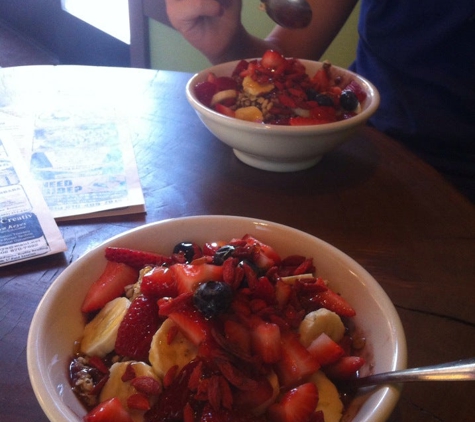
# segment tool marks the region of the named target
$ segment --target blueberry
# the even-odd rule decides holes
[[[318,94],[315,100],[320,106],[327,106],[332,107],[334,106],[334,102],[332,98],[330,96],[323,94]]]
[[[225,245],[217,250],[213,258],[213,263],[216,265],[222,265],[226,259],[227,259],[232,256],[235,250],[235,247],[231,245]]]
[[[193,302],[196,308],[207,318],[213,317],[228,310],[231,304],[233,294],[231,286],[225,282],[215,281],[209,281],[200,285],[195,291],[193,297]]]
[[[325,94],[320,93],[314,89],[312,88],[311,88],[306,91],[306,93],[308,100],[312,101],[316,101],[320,106],[334,106],[334,102],[332,98],[329,96]]]
[[[191,262],[193,260],[202,256],[202,252],[200,246],[193,242],[184,241],[179,243],[175,246],[173,250],[173,254],[182,254],[184,257],[187,263]]]
[[[357,108],[359,103],[358,99],[356,95],[353,91],[348,90],[344,90],[341,94],[340,99],[340,104],[343,109],[349,111],[353,111]]]

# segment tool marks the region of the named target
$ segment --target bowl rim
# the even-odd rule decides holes
[[[37,399],[46,416],[52,421],[58,421],[77,420],[74,412],[64,403],[60,400],[55,400],[44,386],[44,380],[49,374],[48,370],[42,366],[36,350],[42,343],[42,333],[40,329],[47,318],[49,307],[49,302],[53,301],[55,292],[88,258],[93,257],[104,247],[143,231],[172,224],[189,223],[197,224],[201,221],[211,220],[215,223],[223,222],[227,224],[234,222],[239,222],[265,226],[275,230],[291,231],[326,248],[342,262],[349,264],[360,274],[376,293],[380,294],[387,312],[391,315],[391,329],[393,336],[396,340],[396,347],[390,370],[404,369],[407,363],[407,346],[404,330],[398,314],[393,304],[383,289],[370,273],[352,258],[334,246],[316,236],[290,226],[262,219],[232,215],[194,215],[183,217],[169,218],[141,225],[118,234],[93,247],[68,266],[53,282],[47,290],[40,301],[31,322],[27,342],[27,364],[30,381]],[[381,388],[373,393],[378,394],[379,400],[376,407],[378,411],[378,420],[386,420],[390,415],[399,400],[401,389],[398,385],[381,386]]]
[[[285,125],[273,125],[247,121],[224,115],[204,105],[197,99],[193,88],[199,80],[203,79],[210,72],[214,71],[218,73],[224,69],[233,68],[242,60],[234,60],[209,67],[198,72],[191,76],[187,83],[185,88],[187,100],[197,113],[200,113],[214,120],[219,120],[223,125],[232,127],[236,126],[245,131],[271,131],[276,134],[291,134],[294,136],[311,134],[316,132],[321,133],[329,133],[338,131],[364,123],[375,113],[379,106],[380,102],[380,95],[378,90],[374,84],[364,77],[350,70],[334,65],[331,66],[339,72],[347,74],[364,86],[369,98],[371,98],[371,103],[360,113],[347,119],[334,122],[316,125],[289,126]],[[324,62],[304,59],[298,59],[306,68],[310,65],[323,65]],[[256,60],[254,58],[244,60]]]

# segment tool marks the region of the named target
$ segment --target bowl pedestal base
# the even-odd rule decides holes
[[[322,155],[309,159],[296,161],[280,160],[273,160],[260,156],[243,152],[235,149],[233,151],[237,158],[244,163],[252,167],[267,171],[278,172],[291,172],[304,170],[312,167],[318,163],[322,159]]]

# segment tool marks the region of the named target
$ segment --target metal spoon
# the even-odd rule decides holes
[[[362,387],[372,385],[421,381],[475,381],[475,358],[470,358],[452,362],[423,367],[395,371],[371,375],[366,377],[356,378],[348,381],[348,386],[355,387]]]
[[[306,0],[261,0],[261,2],[264,6],[266,12],[270,18],[280,26],[290,29],[297,29],[307,27],[312,18],[312,11],[309,4]]]

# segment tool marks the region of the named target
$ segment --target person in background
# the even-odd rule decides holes
[[[370,80],[378,89],[381,95],[381,106],[369,123],[403,143],[438,170],[475,203],[475,0],[456,0],[449,2],[442,0],[362,0],[358,25],[359,39],[356,58],[350,69]],[[312,21],[306,29],[291,30],[276,26],[265,39],[256,38],[245,29],[240,19],[242,0],[166,0],[168,18],[175,29],[214,64],[231,60],[260,56],[268,49],[273,49],[289,57],[319,60],[347,19],[358,0],[308,0],[313,12]]]

